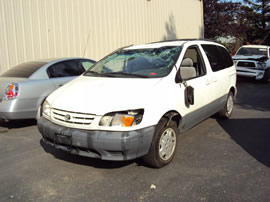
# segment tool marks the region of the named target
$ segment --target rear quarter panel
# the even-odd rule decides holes
[[[37,110],[40,105],[47,96],[56,89],[55,87],[49,79],[44,79],[42,80],[28,80],[19,83],[19,91],[18,100],[17,102],[21,103],[20,106],[25,108],[24,109],[28,111]]]

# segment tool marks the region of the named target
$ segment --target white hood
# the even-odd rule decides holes
[[[154,100],[149,98],[154,96],[158,93],[157,89],[162,90],[159,88],[153,88],[162,80],[159,78],[155,79],[133,78],[112,78],[80,76],[80,77],[72,81],[64,86],[60,88],[48,97],[48,100],[51,105],[51,107],[68,111],[86,113],[94,114],[98,115],[102,115],[109,112],[125,110],[143,108],[148,104],[147,99],[150,102]]]
[[[232,59],[235,60],[255,60],[266,57],[267,56],[259,55],[252,55],[248,56],[240,55],[236,55],[238,56],[233,56]]]

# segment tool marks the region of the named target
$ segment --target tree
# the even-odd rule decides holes
[[[259,15],[260,27],[261,28],[264,30],[266,30],[266,25],[269,25],[270,17],[270,0],[244,0],[245,4],[246,2],[250,8]]]
[[[216,39],[220,37],[224,37],[233,36],[237,37],[241,35],[241,31],[237,22],[238,15],[241,11],[241,4],[239,3],[225,2],[221,2],[218,0],[204,0],[204,18],[205,34],[205,38]]]

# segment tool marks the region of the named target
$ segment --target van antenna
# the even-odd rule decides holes
[[[83,54],[83,57],[85,57],[86,50],[88,45],[90,34],[90,27],[89,30],[88,35],[85,47]]]

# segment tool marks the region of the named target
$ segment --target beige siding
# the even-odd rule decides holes
[[[15,65],[24,62],[42,58],[61,57],[70,57],[74,56],[87,57],[97,60],[115,49],[126,45],[157,41],[165,39],[184,38],[197,38],[202,37],[203,30],[202,9],[202,1],[198,0],[0,0],[0,74]]]

